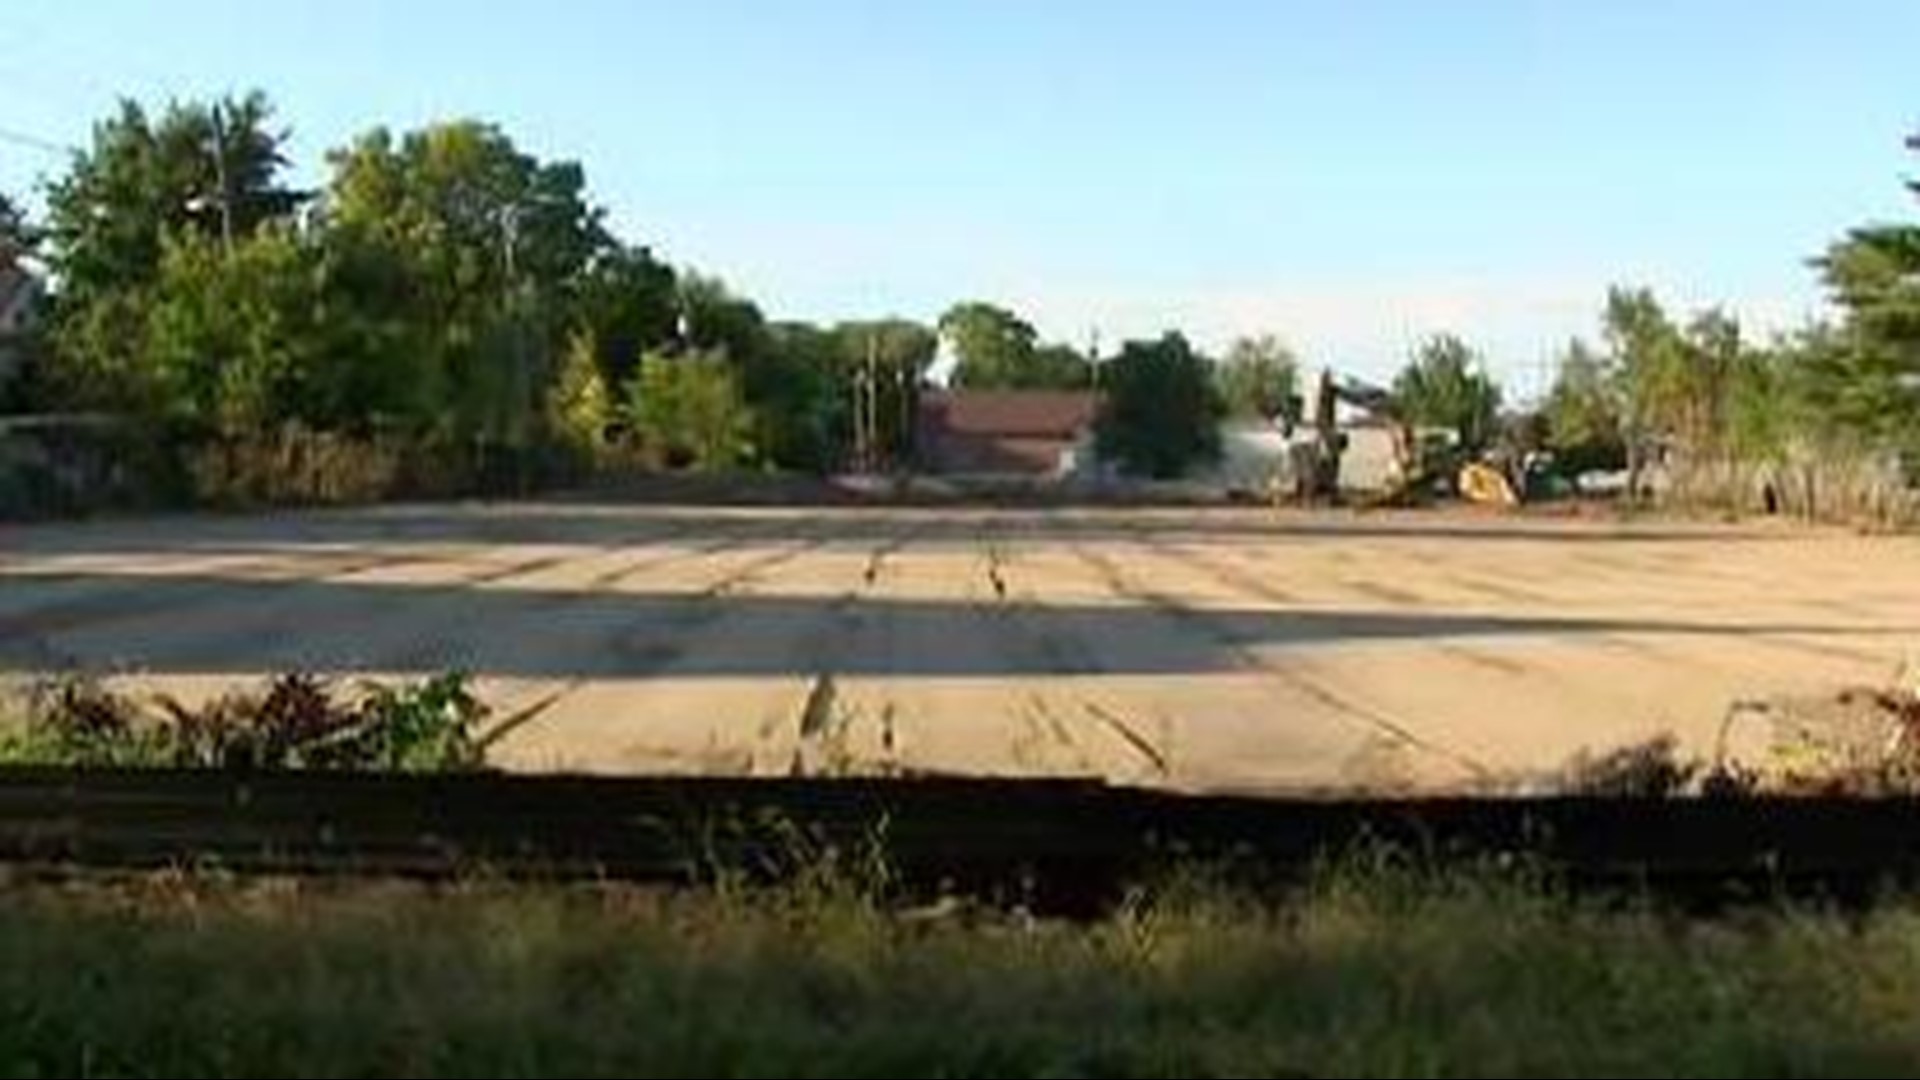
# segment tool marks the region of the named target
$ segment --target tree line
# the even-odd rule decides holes
[[[915,406],[943,343],[956,361],[949,381],[960,389],[1092,389],[1105,396],[1101,446],[1129,472],[1174,476],[1216,452],[1221,418],[1298,422],[1302,395],[1297,357],[1272,335],[1239,339],[1218,359],[1201,356],[1181,334],[1124,343],[1111,358],[1047,340],[1013,309],[974,300],[955,304],[932,325],[892,316],[827,325],[772,318],[717,277],[668,264],[646,245],[614,233],[578,162],[542,160],[489,123],[459,119],[398,133],[376,127],[328,153],[319,189],[293,186],[284,129],[261,93],[149,109],[124,101],[47,189],[42,222],[0,197],[0,263],[37,258],[57,287],[25,372],[7,389],[3,409],[108,414],[138,426],[203,489],[270,489],[269,475],[307,444],[387,455],[368,483],[375,488],[457,486],[505,467],[523,474],[629,459],[649,466],[802,470],[897,466],[911,459]],[[1445,333],[1421,342],[1391,386],[1400,412],[1412,422],[1454,429],[1471,452],[1505,441],[1552,448],[1569,464],[1634,468],[1658,454],[1764,459],[1839,452],[1914,457],[1920,440],[1920,225],[1865,226],[1838,240],[1815,264],[1835,303],[1836,318],[1758,343],[1720,308],[1675,319],[1648,290],[1617,287],[1606,299],[1598,343],[1570,342],[1547,401],[1528,416],[1502,410],[1501,390],[1466,341]]]
[[[325,185],[309,192],[290,185],[286,140],[268,101],[258,93],[212,103],[175,103],[154,115],[131,101],[96,127],[91,144],[47,190],[44,226],[19,241],[41,257],[58,287],[22,402],[44,410],[103,411],[164,430],[174,445],[235,443],[291,428],[357,442],[405,446],[410,458],[448,460],[472,470],[491,456],[523,462],[557,450],[582,459],[623,448],[661,462],[825,468],[847,437],[853,373],[877,367],[879,394],[916,385],[936,353],[932,330],[896,319],[822,327],[773,321],[717,278],[677,269],[610,230],[577,162],[541,160],[490,123],[456,120],[398,134],[376,127],[327,155]],[[880,439],[897,445],[899,409],[887,408]]]

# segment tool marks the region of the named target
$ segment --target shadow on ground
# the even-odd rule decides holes
[[[1773,622],[1732,624],[1685,620],[1518,616],[1423,611],[1295,610],[912,600],[599,592],[326,581],[263,582],[206,576],[139,578],[80,575],[32,578],[48,589],[46,602],[0,617],[0,670],[19,671],[75,666],[186,674],[242,673],[294,667],[328,671],[433,671],[457,667],[486,675],[568,679],[788,675],[823,669],[850,674],[983,677],[1042,674],[1173,674],[1227,671],[1246,666],[1249,651],[1377,643],[1526,638],[1569,642],[1614,635],[1726,638],[1808,634],[1871,639],[1920,633],[1920,626]]]

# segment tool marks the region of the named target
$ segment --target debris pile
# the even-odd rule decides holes
[[[1887,687],[1852,687],[1830,696],[1793,698],[1741,703],[1730,710],[1722,728],[1716,761],[1723,770],[1739,770],[1755,790],[1768,793],[1807,795],[1920,795],[1920,690],[1896,683]],[[1758,745],[1761,753],[1739,749]]]
[[[1546,784],[1533,787],[1557,793],[1609,797],[1745,796],[1876,797],[1920,795],[1920,689],[1899,679],[1883,687],[1851,687],[1832,694],[1741,701],[1727,711],[1711,760],[1688,756],[1671,734],[1597,754],[1586,751],[1574,757]]]

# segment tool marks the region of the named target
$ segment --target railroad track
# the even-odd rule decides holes
[[[1699,901],[1786,896],[1852,901],[1920,883],[1920,800],[1495,798],[1372,800],[1180,795],[1077,780],[632,778],[482,774],[411,776],[139,770],[84,770],[0,768],[0,860],[38,868],[131,869],[210,867],[237,873],[455,878],[466,876],[683,884],[728,871],[775,880],[837,851],[855,864],[878,851],[901,888],[919,894],[956,890],[1067,912],[1097,910],[1174,860],[1197,860],[1254,883],[1282,884],[1356,849],[1385,845],[1423,860],[1528,859],[1575,887],[1641,891]]]

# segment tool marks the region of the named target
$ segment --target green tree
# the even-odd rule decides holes
[[[1726,407],[1728,419],[1726,449],[1736,457],[1748,460],[1781,459],[1812,435],[1816,426],[1807,409],[1805,375],[1809,358],[1822,352],[1828,332],[1816,326],[1793,335],[1779,336],[1766,349],[1743,347],[1730,383]]]
[[[624,385],[631,377],[642,353],[674,344],[680,307],[678,278],[671,266],[657,260],[646,247],[614,245],[597,254],[586,268],[576,288],[571,325],[576,335],[584,334],[596,345],[601,375],[608,385]]]
[[[770,324],[767,329],[769,356],[767,368],[778,377],[768,379],[767,391],[756,407],[758,426],[756,441],[767,461],[780,467],[813,472],[829,472],[841,455],[840,433],[847,429],[851,402],[838,376],[840,343],[831,331],[809,323],[788,321]]]
[[[1028,388],[1067,390],[1092,388],[1094,379],[1093,362],[1081,351],[1065,343],[1054,342],[1042,344],[1036,348],[1029,362],[1030,376],[1027,383]]]
[[[60,291],[52,314],[49,389],[66,405],[129,408],[148,404],[142,374],[152,368],[138,355],[148,318],[149,295],[173,239],[222,237],[229,222],[236,243],[244,242],[265,224],[286,218],[305,198],[283,181],[285,132],[271,128],[272,108],[263,94],[209,103],[175,103],[155,118],[131,101],[122,101],[116,114],[95,127],[91,144],[49,188],[45,255]]]
[[[692,349],[724,352],[733,364],[744,370],[752,367],[765,355],[769,342],[765,317],[757,305],[733,292],[721,278],[688,272],[679,278],[678,302],[680,314],[684,317],[684,344]]]
[[[1595,468],[1616,468],[1625,463],[1624,426],[1620,381],[1610,358],[1578,338],[1571,341],[1559,361],[1557,375],[1544,407],[1549,443],[1559,454],[1564,464],[1575,472]]]
[[[1081,352],[1065,344],[1040,344],[1034,327],[1009,309],[976,300],[952,305],[935,324],[938,335],[950,347],[957,361],[950,382],[959,389],[1083,389],[1091,383],[1091,363]]]
[[[722,356],[735,373],[745,400],[755,419],[754,445],[764,463],[792,469],[823,471],[831,465],[834,438],[833,421],[840,415],[837,388],[838,349],[829,332],[800,324],[770,325],[757,305],[731,291],[721,279],[689,272],[680,278],[679,309],[685,320],[686,346]]]
[[[1104,366],[1102,380],[1107,393],[1096,433],[1101,454],[1116,461],[1129,474],[1161,478],[1180,477],[1196,462],[1217,459],[1220,448],[1219,422],[1226,411],[1213,383],[1210,361],[1195,352],[1183,336],[1172,331],[1153,341],[1128,341],[1118,356]]]
[[[328,362],[306,384],[308,414],[317,426],[356,435],[384,432],[414,436],[447,431],[446,408],[455,388],[439,361],[445,346],[445,327],[422,318],[413,263],[383,242],[351,229],[323,228],[301,234],[316,263],[316,338]]]
[[[1036,330],[1010,310],[979,300],[954,304],[937,320],[937,332],[953,351],[957,363],[950,380],[954,387],[967,389],[1005,389],[1027,385],[1037,340]]]
[[[1920,453],[1920,226],[1886,225],[1856,230],[1829,250],[1819,263],[1824,283],[1843,318],[1832,336],[1808,356],[1807,389],[1809,403],[1830,432],[1869,447]]]
[[[1609,289],[1603,321],[1604,334],[1618,374],[1624,407],[1625,439],[1630,490],[1636,492],[1651,442],[1675,429],[1684,410],[1686,389],[1684,349],[1680,334],[1650,290],[1616,286]]]
[[[446,398],[440,428],[455,439],[524,446],[538,437],[546,391],[558,366],[552,361],[570,332],[574,303],[593,264],[612,244],[598,209],[586,201],[584,171],[574,162],[544,162],[522,151],[498,128],[474,120],[431,125],[399,138],[379,128],[332,154],[327,225],[347,235],[353,248],[376,252],[403,268],[411,324],[423,330],[417,363],[427,365]]]
[[[663,464],[706,470],[724,469],[749,461],[754,451],[750,441],[755,421],[746,403],[735,372],[724,356],[716,352],[656,353],[644,355],[626,396],[632,429]]]
[[[1282,419],[1291,423],[1299,422],[1298,375],[1297,358],[1287,346],[1272,334],[1236,339],[1216,369],[1219,392],[1225,403],[1228,415],[1243,419]]]
[[[1679,353],[1679,414],[1675,422],[1676,433],[1685,445],[1706,456],[1726,452],[1732,440],[1732,399],[1736,382],[1746,376],[1749,356],[1738,321],[1716,306],[1694,314],[1682,331]]]
[[[263,228],[228,249],[221,241],[190,233],[168,241],[157,280],[144,291],[144,321],[137,331],[133,380],[151,415],[164,417],[186,428],[229,436],[253,433],[287,423],[356,435],[417,428],[435,400],[434,387],[417,382],[418,371],[400,365],[412,334],[381,322],[378,309],[367,297],[378,284],[361,280],[321,238],[286,226]]]
[[[157,275],[167,236],[188,233],[218,238],[227,218],[237,239],[247,237],[263,224],[288,216],[306,197],[284,182],[286,132],[272,128],[273,107],[263,94],[255,92],[236,99],[172,104],[155,119],[134,101],[121,101],[118,113],[94,128],[91,146],[76,157],[70,170],[47,190],[51,262],[66,294],[84,300],[96,294],[142,286]]]
[[[1393,399],[1405,418],[1415,425],[1450,429],[1458,433],[1463,448],[1471,455],[1487,448],[1497,434],[1501,394],[1498,386],[1486,373],[1479,355],[1459,337],[1444,333],[1432,336],[1418,346],[1408,365],[1397,375],[1392,388]]]
[[[303,399],[298,384],[319,365],[314,277],[307,253],[289,231],[252,235],[228,253],[220,241],[189,233],[167,242],[157,279],[148,291],[147,324],[137,355],[155,411],[187,426],[231,435],[260,431],[292,418]]]

